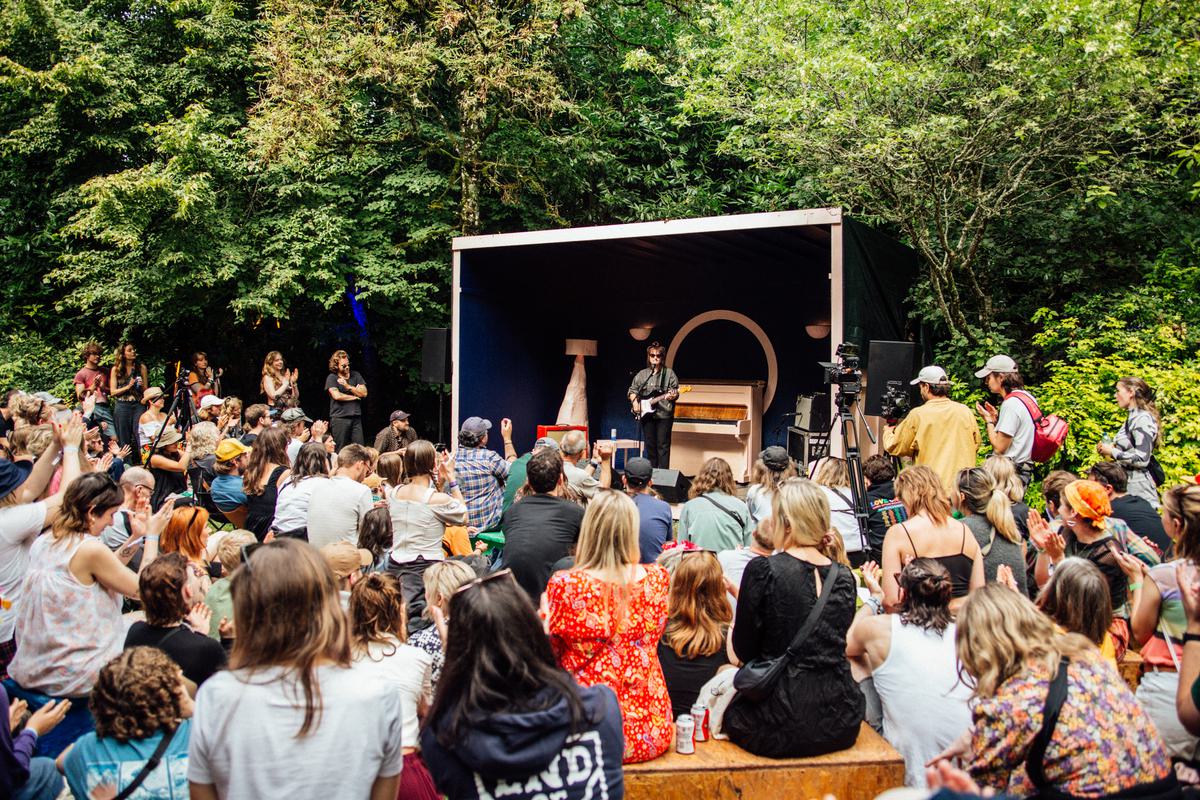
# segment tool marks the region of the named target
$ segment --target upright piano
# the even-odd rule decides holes
[[[675,406],[670,467],[690,476],[697,475],[706,460],[712,457],[721,457],[730,463],[735,481],[748,482],[753,465],[761,449],[762,433],[762,400],[764,381],[688,381],[693,387],[691,392],[680,397]]]

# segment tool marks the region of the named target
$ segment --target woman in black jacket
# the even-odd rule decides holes
[[[864,715],[864,697],[853,679],[845,656],[846,636],[856,610],[856,582],[850,569],[838,568],[830,596],[813,629],[766,698],[756,703],[741,693],[735,696],[724,716],[723,729],[734,743],[757,755],[780,758],[814,756],[849,748],[855,743]],[[750,561],[746,568],[740,588],[732,637],[733,651],[741,663],[783,655],[811,612],[834,564],[822,551],[822,541],[830,528],[830,508],[821,487],[805,479],[790,479],[779,487],[772,502],[778,554]]]

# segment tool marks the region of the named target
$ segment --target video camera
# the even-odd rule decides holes
[[[881,417],[888,420],[902,419],[912,408],[912,393],[911,386],[902,381],[896,380],[891,380],[886,382],[884,391],[880,399]]]
[[[843,341],[835,350],[836,362],[817,362],[824,368],[824,383],[832,387],[837,387],[839,394],[838,400],[853,403],[862,390],[862,373],[858,345]]]

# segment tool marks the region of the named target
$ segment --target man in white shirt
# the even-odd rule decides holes
[[[363,445],[348,444],[338,453],[338,465],[329,482],[323,482],[314,488],[311,496],[308,513],[307,531],[309,543],[318,548],[342,540],[357,543],[358,528],[363,518],[373,505],[371,490],[361,482],[371,473],[371,455]]]
[[[1033,416],[1022,399],[1013,393],[1020,391],[1024,393],[1024,384],[1015,361],[1006,355],[995,355],[974,375],[984,380],[987,390],[1003,398],[999,410],[987,402],[976,405],[976,409],[987,425],[987,434],[995,454],[1008,456],[1012,461],[1024,483],[1027,487],[1033,474],[1032,450],[1034,437]]]
[[[586,460],[587,454],[587,442],[584,433],[578,430],[571,430],[564,435],[559,443],[563,460],[564,477],[569,485],[588,499],[592,499],[599,488],[610,488],[612,480],[611,461],[610,453],[596,452],[596,458],[590,461]],[[599,469],[599,479],[595,476]],[[598,451],[603,449],[597,446]]]

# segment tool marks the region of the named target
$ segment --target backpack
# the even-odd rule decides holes
[[[1031,416],[1034,426],[1034,435],[1031,454],[1031,458],[1034,462],[1045,463],[1055,455],[1065,440],[1069,427],[1068,423],[1057,415],[1043,413],[1032,396],[1027,391],[1017,390],[1010,393],[1022,402]]]

